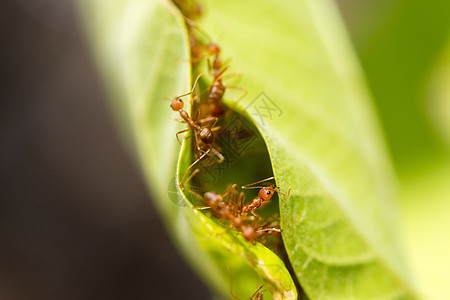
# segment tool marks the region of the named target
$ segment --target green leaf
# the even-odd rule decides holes
[[[444,142],[446,142],[447,147],[450,147],[450,87],[447,82],[450,82],[450,34],[446,45],[442,50],[436,61],[432,70],[430,78],[427,83],[427,88],[426,111],[431,123]]]
[[[443,239],[448,233],[450,227],[449,200],[450,190],[447,183],[450,176],[449,160],[450,130],[450,40],[448,35],[450,28],[450,2],[443,0],[434,1],[414,0],[387,1],[389,5],[381,9],[371,8],[363,18],[357,8],[353,13],[354,22],[354,33],[364,27],[359,36],[353,35],[364,68],[371,86],[394,160],[394,165],[399,174],[400,187],[403,237],[414,273],[417,277],[416,289],[429,299],[446,299],[450,293],[449,258],[450,246],[449,239]],[[376,20],[376,26],[367,26],[367,19]],[[372,1],[376,6],[380,7],[380,1]],[[361,8],[366,7],[366,2],[361,4]]]
[[[249,93],[243,104],[259,124],[269,150],[278,185],[285,189],[292,188],[291,197],[281,199],[281,210],[283,237],[289,257],[302,286],[311,298],[339,298],[390,299],[414,297],[411,279],[403,261],[396,232],[393,183],[393,176],[363,78],[333,6],[328,1],[259,1],[257,6],[253,2],[205,0],[205,17],[200,25],[222,46],[224,56],[233,58],[232,66],[244,74],[241,84]],[[270,104],[275,111],[264,111],[266,118],[259,118],[265,104]],[[262,91],[270,100],[264,100],[259,96]],[[269,115],[279,109],[283,114]]]
[[[230,287],[234,294],[242,298],[248,298],[263,282],[274,299],[295,299],[297,291],[291,277],[280,258],[260,244],[251,245],[238,234],[211,220],[194,208],[176,184],[177,167],[185,170],[190,163],[190,144],[185,142],[180,156],[175,134],[181,126],[169,118],[176,116],[163,99],[184,93],[190,89],[189,45],[183,19],[173,5],[169,1],[126,0],[107,1],[101,0],[85,0],[80,2],[80,6],[99,66],[111,96],[113,109],[126,142],[137,163],[142,170],[150,192],[154,195],[163,216],[181,251],[206,281],[226,298],[230,297]],[[233,285],[231,286],[228,268],[232,270]]]
[[[418,165],[411,164],[408,172],[404,172],[401,177],[402,214],[404,222],[405,242],[409,249],[413,268],[418,278],[418,289],[430,299],[446,299],[450,293],[450,260],[448,254],[450,250],[450,239],[442,238],[448,235],[448,228],[450,228],[450,189],[448,182],[450,175],[450,162],[447,151],[447,157],[428,164]],[[433,126],[446,144],[450,147],[450,89],[449,85],[450,79],[450,39],[448,39],[447,46],[443,48],[441,53],[436,61],[428,83],[426,110]]]
[[[450,239],[446,238],[450,224],[449,214],[450,210],[450,189],[448,182],[450,175],[450,159],[438,165],[433,165],[423,168],[419,172],[412,174],[402,182],[402,200],[404,207],[402,211],[402,215],[404,222],[405,243],[410,251],[409,255],[412,262],[412,267],[418,278],[417,288],[426,299],[447,299],[450,294],[450,260],[448,254],[450,250]]]
[[[365,41],[357,44],[362,64],[366,72],[368,82],[372,90],[393,158],[395,165],[401,175],[410,171],[412,166],[422,163],[438,162],[447,154],[447,150],[442,144],[432,127],[424,105],[427,97],[426,84],[431,71],[437,57],[446,43],[450,29],[450,2],[445,0],[426,1],[422,0],[396,0],[390,2],[377,17],[378,24],[371,30],[367,31]]]

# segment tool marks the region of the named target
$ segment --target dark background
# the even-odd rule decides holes
[[[181,258],[170,241],[148,195],[142,179],[120,144],[107,109],[105,98],[72,1],[55,0],[7,0],[0,3],[1,52],[0,56],[1,66],[0,155],[0,299],[208,299],[210,294]]]

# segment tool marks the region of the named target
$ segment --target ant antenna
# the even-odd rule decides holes
[[[191,91],[185,94],[183,94],[179,96],[175,97],[177,98],[179,98],[192,94],[194,91],[196,86],[199,79],[203,74],[204,73],[200,73],[197,77],[194,83],[193,87]]]
[[[274,178],[273,176],[253,183],[247,184],[242,186],[243,189],[248,189],[261,188],[265,186],[252,186],[259,183],[264,182],[271,180],[275,179]]]
[[[184,19],[186,23],[187,24],[192,27],[194,28],[203,35],[210,41],[212,41],[211,37],[204,31],[200,29],[200,28],[195,21],[185,16],[183,16]]]

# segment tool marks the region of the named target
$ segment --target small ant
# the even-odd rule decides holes
[[[182,123],[187,123],[194,133],[195,138],[198,151],[202,154],[197,160],[188,167],[185,174],[182,179],[184,179],[189,170],[197,163],[207,155],[211,150],[218,158],[217,163],[220,163],[224,161],[224,157],[212,144],[214,141],[214,131],[220,129],[220,127],[214,127],[219,119],[217,118],[207,118],[196,122],[190,118],[188,113],[184,110],[184,104],[181,98],[182,97],[192,94],[194,91],[198,81],[202,74],[199,74],[196,79],[191,91],[185,94],[175,97],[170,105],[171,109],[180,113],[180,117],[184,120],[182,121],[174,119]],[[189,127],[188,129],[182,130],[176,133],[177,140],[181,145],[181,142],[179,138],[179,134],[189,131]],[[199,124],[211,122],[214,121],[210,127],[204,126],[199,126]],[[179,183],[182,185],[183,180]]]
[[[240,215],[246,215],[249,213],[260,219],[261,217],[255,213],[255,210],[259,208],[270,200],[274,194],[276,192],[286,197],[289,197],[291,189],[290,188],[287,195],[278,190],[281,188],[272,185],[268,186],[252,186],[259,183],[268,181],[274,179],[274,177],[269,177],[269,178],[262,180],[249,184],[242,186],[243,189],[249,189],[260,188],[259,193],[258,191],[258,196],[254,198],[250,204],[244,206],[243,198],[239,198],[239,202],[238,206],[240,207]]]

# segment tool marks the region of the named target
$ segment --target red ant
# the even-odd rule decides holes
[[[238,206],[240,207],[240,215],[246,215],[249,213],[260,219],[261,217],[255,213],[255,210],[259,208],[270,200],[274,194],[276,192],[286,197],[289,197],[291,189],[290,188],[287,195],[278,190],[281,188],[272,185],[268,186],[252,186],[256,184],[274,179],[274,177],[269,177],[269,178],[262,180],[249,184],[242,186],[243,189],[247,189],[260,188],[259,193],[258,191],[258,196],[254,198],[250,204],[244,205],[243,198],[239,198]]]
[[[174,0],[173,1],[174,3],[178,8],[183,15],[192,19],[196,19],[200,17],[201,16],[203,11],[202,6],[194,1]]]
[[[279,227],[279,223],[278,221],[259,223],[257,221],[252,224],[252,225],[254,233],[253,234],[253,240],[257,240],[261,243],[266,245],[267,247],[267,236],[271,235],[275,237],[275,238],[276,239],[271,241],[275,243],[276,246],[280,242],[282,230]],[[249,239],[252,240],[252,238]]]
[[[190,41],[191,55],[192,57],[190,61],[194,63],[199,60],[206,59],[210,70],[212,69],[213,77],[213,82],[207,90],[209,90],[208,97],[209,109],[210,115],[217,117],[224,114],[225,110],[222,100],[223,96],[225,93],[226,87],[221,78],[228,68],[228,67],[222,69],[222,62],[219,56],[221,49],[216,43],[209,43],[206,45],[199,42],[192,30],[194,28],[210,40],[209,36],[198,27],[195,22],[185,17],[185,21],[188,26],[189,37]],[[247,94],[246,90],[233,86],[229,88],[241,89],[245,93],[235,102],[239,102]],[[211,66],[209,59],[212,55],[214,58]],[[204,50],[207,55],[202,57],[201,54]]]
[[[236,185],[230,185],[227,189],[225,193],[221,194],[214,192],[208,192],[204,193],[203,197],[195,192],[190,190],[187,191],[195,196],[199,200],[206,206],[194,207],[196,209],[210,209],[215,217],[219,218],[221,222],[222,221],[230,221],[230,227],[240,231],[245,228],[244,222],[247,217],[236,216],[237,207],[234,206],[237,202],[233,200],[236,194],[234,189]],[[196,169],[186,181],[187,183],[195,174],[199,172],[199,169]],[[224,200],[226,197],[228,200],[226,203]]]
[[[208,88],[209,92],[208,97],[208,102],[210,105],[210,112],[212,116],[222,116],[225,110],[222,100],[225,93],[227,86],[222,82],[222,77],[229,67],[225,67],[222,71],[222,63],[219,56],[220,50],[219,46],[211,42],[208,46],[208,51],[210,55],[214,55],[214,59],[212,65],[213,76],[214,80],[210,87]],[[237,104],[241,99],[245,97],[248,92],[244,89],[234,86],[229,87],[231,88],[238,89],[244,92],[240,98],[236,102]],[[208,63],[209,66],[209,60]]]
[[[255,222],[250,224],[245,222],[252,220],[245,215],[241,213],[242,209],[240,204],[244,202],[244,195],[242,192],[238,195],[237,186],[238,185],[234,184],[229,186],[224,194],[219,194],[215,192],[207,192],[202,196],[190,190],[187,190],[206,206],[198,207],[193,207],[196,209],[210,209],[215,217],[219,218],[221,222],[226,221],[230,221],[230,227],[237,230],[242,233],[242,236],[251,243],[253,243],[263,236],[276,232],[281,232],[280,228],[271,227],[274,223],[268,223],[261,225]],[[200,171],[196,169],[187,180],[188,183],[194,175]],[[224,199],[228,199],[225,203]]]
[[[189,18],[184,15],[184,19],[187,26],[189,37],[191,52],[191,57],[190,62],[195,63],[201,60],[207,59],[211,56],[215,56],[215,60],[218,60],[218,63],[220,63],[218,56],[220,52],[220,49],[218,45],[214,43],[210,43],[206,44],[201,42],[199,38],[195,34],[193,28],[199,32],[209,40],[212,40],[207,33],[202,30],[197,26],[196,22]],[[201,56],[202,52],[206,52],[206,56]]]
[[[198,151],[202,154],[197,160],[188,167],[184,176],[183,175],[183,179],[191,168],[202,159],[211,151],[218,157],[217,163],[220,163],[224,161],[223,155],[214,147],[211,145],[214,141],[214,131],[220,129],[220,127],[214,127],[219,119],[217,118],[207,118],[196,122],[190,118],[188,113],[183,110],[184,104],[181,98],[182,97],[192,94],[194,91],[198,81],[202,74],[199,74],[196,79],[191,91],[185,94],[175,97],[170,105],[171,109],[180,113],[180,117],[184,120],[182,121],[174,119],[182,123],[187,123],[194,133],[195,138]],[[182,133],[187,132],[189,129],[182,130],[176,133],[177,140],[181,145],[181,142],[178,136]],[[204,126],[199,126],[199,124],[211,122],[213,119],[214,123],[210,127]],[[182,185],[183,180],[179,183]]]

